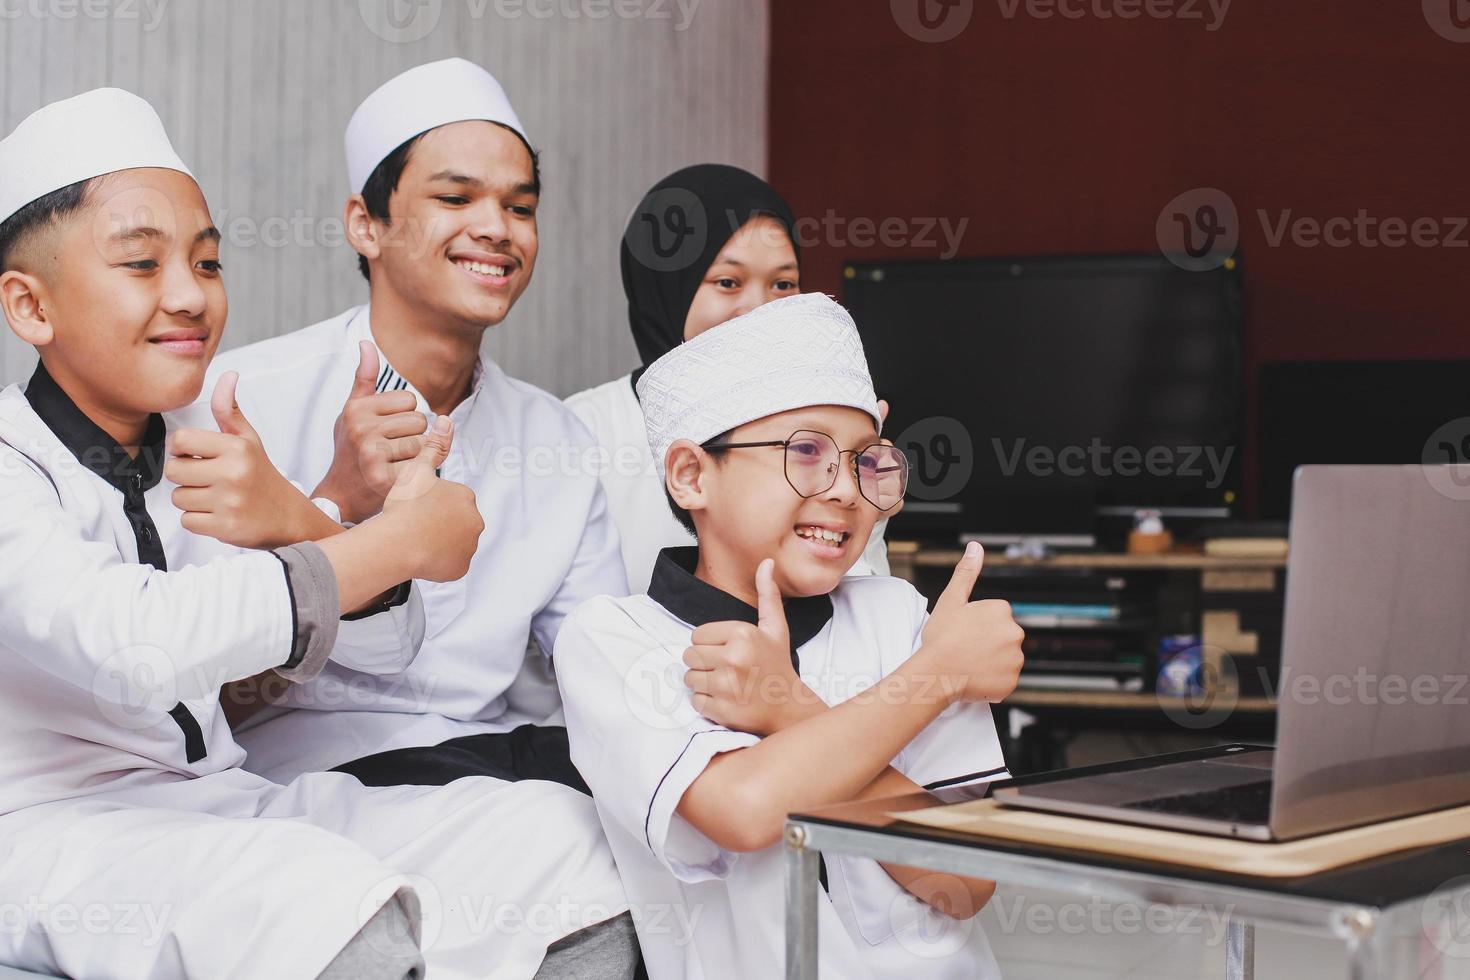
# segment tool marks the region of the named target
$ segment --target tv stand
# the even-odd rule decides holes
[[[1006,748],[1017,773],[1067,767],[1066,745],[1082,732],[1111,732],[1119,734],[1183,735],[1210,744],[1227,741],[1274,739],[1276,683],[1279,659],[1280,606],[1286,562],[1285,557],[1249,558],[1209,556],[1197,549],[1179,549],[1163,554],[1132,554],[1111,552],[1055,553],[1037,557],[1009,557],[998,547],[988,550],[977,594],[1015,600],[1008,590],[1053,585],[1064,590],[1069,582],[1098,577],[1125,579],[1131,595],[1143,597],[1143,611],[1122,613],[1117,621],[1095,624],[1099,636],[1131,635],[1142,662],[1143,691],[1021,687],[994,709],[1003,739],[1009,737],[1011,711],[1022,711],[1035,720]],[[1206,676],[1214,681],[1202,694],[1183,698],[1155,692],[1160,639],[1177,634],[1199,635]],[[960,549],[891,540],[887,551],[893,575],[907,579],[933,601],[940,593],[963,554]],[[1028,624],[1023,618],[1029,641],[1059,634],[1084,635],[1082,626],[1045,622]]]

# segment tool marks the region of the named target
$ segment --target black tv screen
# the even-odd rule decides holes
[[[1215,271],[1184,272],[1159,255],[1111,255],[852,264],[845,269],[843,297],[862,334],[879,396],[892,403],[885,433],[909,453],[914,469],[908,503],[892,524],[890,535],[928,538],[972,535],[995,542],[1034,536],[1065,543],[1088,544],[1100,517],[1125,517],[1137,508],[1154,507],[1178,517],[1230,516],[1239,492],[1241,408],[1241,297],[1238,259]]]
[[[1285,520],[1289,517],[1293,473],[1298,466],[1311,463],[1400,464],[1470,463],[1470,360],[1371,362],[1271,362],[1261,366],[1260,393],[1259,511],[1262,519]]]

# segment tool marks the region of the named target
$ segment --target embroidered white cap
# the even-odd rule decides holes
[[[100,88],[47,105],[31,114],[0,142],[0,223],[29,203],[71,184],[122,170],[141,168],[172,169],[194,177],[173,149],[158,114],[145,99],[119,88]]]
[[[463,58],[450,58],[414,67],[387,81],[363,100],[350,119],[344,136],[351,191],[360,194],[372,171],[396,148],[413,137],[454,122],[484,120],[508,126],[530,145],[527,135],[500,83],[487,70]]]
[[[652,452],[662,478],[669,447],[682,438],[699,444],[733,428],[767,416],[808,406],[833,405],[852,407],[868,413],[881,428],[881,420],[864,350],[855,324],[847,310],[822,293],[809,293],[776,300],[695,336],[652,363],[638,381],[637,388]]]

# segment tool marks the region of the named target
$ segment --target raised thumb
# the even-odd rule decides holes
[[[350,393],[347,400],[350,402],[358,398],[373,394],[376,390],[377,378],[379,371],[379,355],[376,347],[371,341],[360,341],[360,358]]]
[[[756,572],[758,627],[761,631],[784,640],[789,640],[789,632],[781,592],[775,581],[774,570],[774,560],[768,558],[761,562]]]
[[[971,541],[967,547],[964,555],[957,565],[950,582],[936,603],[935,612],[947,607],[967,605],[983,568],[984,558],[984,549],[979,543]]]
[[[237,403],[236,392],[239,377],[237,372],[231,371],[221,375],[211,396],[211,411],[221,433],[243,437],[259,441],[256,432],[243,415]]]
[[[441,414],[436,417],[431,430],[427,433],[417,456],[409,463],[409,467],[428,471],[431,475],[441,466],[448,455],[453,441],[454,429],[450,416]]]

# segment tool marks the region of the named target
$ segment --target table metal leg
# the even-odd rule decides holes
[[[786,980],[818,980],[818,904],[820,851],[806,847],[806,830],[799,826],[788,826],[785,837],[786,853]]]
[[[1226,976],[1227,980],[1254,980],[1255,952],[1255,924],[1231,915],[1227,924],[1227,957]]]
[[[1349,980],[1373,980],[1377,973],[1375,934],[1377,929],[1378,914],[1366,909],[1353,909],[1345,912],[1335,924],[1335,930],[1346,942]]]
[[[1348,973],[1349,980],[1372,980],[1375,974],[1372,954],[1372,945],[1368,942],[1356,939],[1351,939],[1347,941]]]

